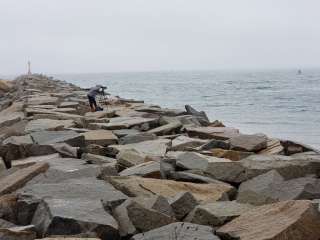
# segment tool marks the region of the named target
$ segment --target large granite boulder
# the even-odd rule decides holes
[[[5,177],[0,179],[0,195],[11,193],[17,190],[25,185],[26,183],[39,174],[44,172],[48,170],[49,165],[46,163],[38,163],[19,170]]]
[[[269,172],[242,183],[239,188],[237,199],[238,202],[248,203],[256,205],[261,205],[280,201],[291,200],[308,199],[316,199],[320,198],[320,180],[312,177],[297,178],[286,181],[284,179],[279,173],[274,170]]]
[[[179,192],[173,197],[169,199],[170,206],[172,207],[174,213],[176,218],[179,220],[183,220],[184,217],[195,208],[198,204],[198,202],[190,192]]]
[[[177,121],[178,122],[174,122],[160,126],[156,128],[150,130],[147,132],[154,134],[158,136],[174,134],[179,133],[182,126],[182,124],[181,123]]]
[[[120,139],[120,144],[130,144],[137,143],[145,141],[156,140],[158,138],[155,134],[151,133],[143,132],[139,133],[139,132],[135,134],[129,134],[125,136]]]
[[[235,190],[232,186],[225,184],[198,184],[183,182],[178,182],[170,180],[164,180],[147,178],[135,177],[111,177],[107,179],[115,188],[121,191],[127,195],[133,197],[143,196],[148,197],[155,195],[155,194],[164,196],[165,197],[173,197],[179,192],[189,192],[199,201],[208,201],[225,200],[234,195]]]
[[[188,215],[183,221],[204,225],[213,226],[218,227],[216,226],[221,226],[227,222],[228,222],[244,213],[248,212],[250,210],[254,207],[248,204],[244,204],[238,203],[234,201],[224,201],[220,202],[209,203],[203,205],[199,205],[194,209]]]
[[[138,152],[146,155],[152,157],[157,157],[164,156],[167,150],[167,149],[171,143],[171,140],[165,139],[159,139],[155,140],[147,141],[137,143],[122,145],[110,145],[108,148],[117,153],[124,151],[130,150],[134,150]]]
[[[320,235],[320,213],[319,213],[316,205],[309,201],[305,200],[298,201],[287,201],[258,207],[244,214],[228,223],[217,230],[217,235],[223,239],[238,240],[249,240],[253,239],[258,240],[276,240],[280,239],[301,240],[318,240]]]
[[[44,131],[42,130],[53,131],[62,130],[65,128],[75,127],[75,122],[72,120],[62,120],[42,119],[36,119],[38,120],[33,120],[28,122],[25,128],[25,132],[28,133],[38,131]]]
[[[201,146],[207,143],[207,140],[198,139],[196,138],[192,138],[185,136],[180,136],[172,140],[172,145],[171,150],[174,151],[184,151]]]
[[[159,162],[151,161],[147,161],[149,162],[142,163],[131,167],[124,170],[119,173],[120,176],[139,176],[149,178],[155,178],[159,179],[161,178],[160,169],[160,164]]]
[[[13,112],[9,113],[5,112],[0,112],[0,128],[7,126],[10,126],[20,121],[24,118],[24,113],[22,112]]]
[[[84,147],[85,145],[85,138],[84,136],[73,131],[42,131],[38,132],[34,132],[30,134],[34,142],[35,143],[41,145],[46,145],[58,143],[62,143],[63,142],[75,147]]]
[[[105,130],[93,130],[80,134],[84,136],[86,145],[94,144],[104,146],[108,146],[113,144],[117,144],[118,140],[117,136],[116,136],[111,132],[113,131]]]
[[[155,240],[153,239],[163,240],[172,239],[172,237],[177,240],[192,240],[196,239],[203,240],[220,240],[220,238],[215,235],[213,230],[211,227],[188,223],[181,222],[177,222],[147,232],[135,235],[130,239],[135,240]]]
[[[230,140],[231,150],[245,151],[250,152],[258,152],[266,148],[267,146],[267,137],[263,135],[249,135],[241,134],[241,135],[233,137]]]
[[[200,112],[193,108],[189,105],[185,105],[186,112],[188,115],[192,115],[197,117],[199,122],[204,126],[206,126],[210,124],[210,120],[209,119],[204,111],[200,111]]]
[[[186,130],[189,136],[192,137],[198,137],[204,139],[212,139],[223,140],[227,140],[234,137],[239,136],[239,130],[235,129],[236,128],[224,127],[186,127]]]

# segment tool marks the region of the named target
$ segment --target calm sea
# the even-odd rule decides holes
[[[307,70],[299,75],[296,70],[288,71],[213,71],[191,72],[154,72],[83,74],[56,75],[56,77],[84,87],[88,87],[100,84],[108,86],[108,90],[111,94],[129,98],[145,100],[146,103],[157,104],[165,107],[182,108],[188,103],[197,109],[206,111],[211,120],[221,120],[228,126],[239,128],[244,133],[265,133],[271,136],[300,141],[320,148],[320,70]]]

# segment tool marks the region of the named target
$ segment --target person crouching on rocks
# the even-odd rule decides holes
[[[104,109],[100,107],[98,107],[96,101],[96,97],[98,94],[103,95],[104,95],[104,89],[106,89],[107,88],[101,85],[96,85],[96,86],[90,89],[87,95],[89,102],[90,107],[92,112],[98,111],[102,111]]]

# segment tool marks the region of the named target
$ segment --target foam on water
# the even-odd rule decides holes
[[[197,109],[206,111],[212,121],[216,119],[222,120],[225,124],[239,128],[243,133],[253,133],[262,132],[272,136],[300,141],[320,148],[320,70],[306,70],[299,76],[295,70],[290,71],[219,71],[187,72],[150,72],[128,73],[82,74],[55,75],[61,79],[66,80],[84,87],[88,87],[98,84],[107,85],[110,93],[128,98],[141,99],[151,104],[158,104],[165,107],[182,108],[188,103]]]

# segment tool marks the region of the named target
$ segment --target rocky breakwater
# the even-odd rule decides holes
[[[317,150],[299,143],[271,138],[263,134],[247,135],[232,127],[226,127],[219,121],[211,122],[204,112],[200,112],[187,105],[184,110],[163,108],[138,101],[116,98],[104,107],[104,111],[92,113],[88,106],[85,91],[74,85],[39,75],[20,76],[12,82],[0,82],[1,106],[0,119],[0,239],[16,240],[53,239],[122,239],[145,240],[153,239],[250,240],[274,240],[278,239],[303,240],[320,240],[320,214],[318,210],[320,195],[320,155]]]

